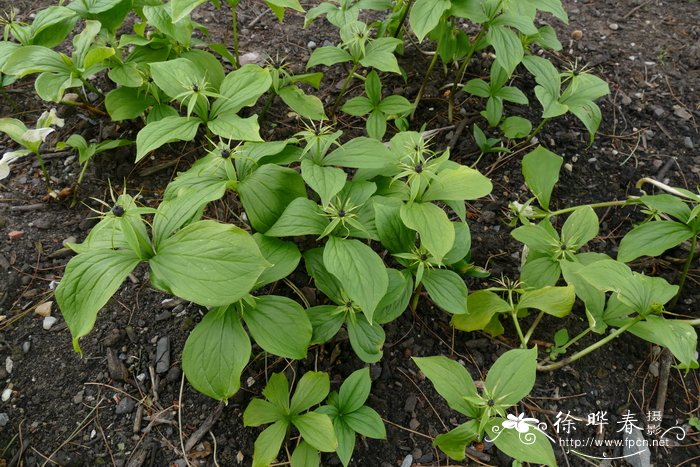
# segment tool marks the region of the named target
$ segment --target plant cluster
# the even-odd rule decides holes
[[[552,210],[551,197],[563,159],[540,145],[522,158],[522,172],[533,198],[512,205],[512,236],[524,245],[521,275],[469,293],[465,278],[487,278],[488,272],[473,263],[466,203],[489,195],[493,186],[488,178],[432,144],[414,116],[438,60],[456,73],[447,97],[451,120],[460,92],[483,100],[482,120],[472,128],[480,154],[510,152],[530,142],[549,120],[571,112],[594,138],[602,117],[595,100],[609,93],[607,84],[584,68],[559,69],[540,51],[562,49],[552,26],[535,26],[538,11],[568,21],[560,1],[448,0],[339,0],[322,3],[306,13],[307,24],[322,17],[339,29],[339,44],[315,49],[305,67],[345,65],[347,75],[333,105],[326,108],[318,97],[307,94],[302,86],[321,87],[322,71],[294,75],[285,61],[271,58],[266,66],[239,65],[236,9],[240,0],[226,0],[232,12],[233,48],[196,39],[192,32],[206,30],[190,16],[204,0],[78,0],[40,11],[29,25],[7,16],[0,48],[0,87],[35,73],[35,90],[44,101],[93,109],[86,94],[95,93],[112,121],[137,120],[141,125],[135,140],[89,142],[75,134],[56,147],[77,149],[83,169],[93,156],[127,144],[136,144],[136,161],[173,141],[197,141],[205,154],[169,184],[157,209],[139,206],[138,196],[116,195],[83,243],[69,245],[75,250],[55,295],[79,353],[79,340],[90,332],[101,309],[138,264],[148,264],[151,286],[210,309],[188,338],[183,351],[183,371],[194,389],[223,402],[239,391],[241,376],[253,353],[252,339],[262,351],[288,359],[305,359],[310,346],[329,342],[345,326],[352,349],[363,363],[376,363],[383,357],[384,326],[409,309],[415,313],[422,296],[450,315],[455,329],[504,334],[503,318],[512,321],[521,348],[507,352],[492,366],[480,392],[463,366],[445,357],[414,358],[416,363],[451,407],[470,419],[434,441],[450,458],[463,459],[466,445],[496,435],[495,427],[516,423],[505,414],[532,390],[536,371],[559,368],[599,348],[625,331],[669,349],[683,368],[697,368],[695,321],[667,317],[683,288],[700,233],[700,194],[656,184],[668,193]],[[286,374],[271,375],[260,399],[253,399],[244,413],[245,426],[269,425],[255,443],[254,466],[267,466],[275,460],[283,444],[297,440],[289,460],[292,466],[319,466],[321,452],[336,452],[345,466],[351,459],[356,435],[385,439],[382,418],[365,403],[372,385],[366,367],[348,376],[338,392],[330,392],[329,374],[311,371],[300,377],[292,394]],[[408,26],[419,42],[429,38],[436,47],[415,101],[384,93],[380,74],[406,76],[396,56],[403,52]],[[585,247],[600,231],[596,207],[640,205],[649,218],[624,236],[616,259]],[[41,159],[40,144],[60,121],[53,111],[42,116],[34,131],[15,119],[0,119],[0,129],[25,149],[7,153],[0,163],[0,178],[9,175],[9,161],[32,153]],[[579,300],[584,306],[589,328],[572,338],[564,328],[554,336],[548,359],[540,360],[530,340],[544,316],[564,318]],[[626,264],[640,256],[656,256],[689,240],[691,247],[678,285],[634,271]],[[259,122],[277,97],[309,124],[283,141],[262,141]],[[554,465],[550,443],[535,432],[536,442],[528,446],[504,431],[494,442],[498,448],[518,460]],[[269,293],[269,285],[282,280],[297,291],[289,277],[301,264],[327,301],[312,307],[300,292],[298,300]],[[236,225],[203,219],[208,204],[234,192],[242,208]],[[535,125],[519,115],[505,116],[511,105],[530,106],[528,94],[535,96],[543,112]],[[347,139],[336,123],[340,111],[363,122],[367,135]],[[492,56],[487,76],[463,81],[476,53]],[[304,12],[297,0],[265,0],[282,22],[286,8]],[[600,340],[560,360],[588,332],[600,335]],[[384,19],[370,24],[360,20],[361,10],[385,11]],[[536,84],[531,93],[518,87],[520,73],[531,73]],[[363,81],[364,95],[346,98],[354,80]],[[70,40],[69,53],[56,51],[77,25],[83,29]],[[126,17],[136,18],[130,33],[121,32]],[[264,95],[268,98],[259,114],[253,111]]]

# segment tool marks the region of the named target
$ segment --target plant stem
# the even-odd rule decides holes
[[[534,331],[544,316],[545,312],[541,311],[540,312],[528,330],[524,337],[524,345],[526,346],[528,342]]]
[[[643,319],[643,316],[638,316],[604,338],[576,353],[571,356],[554,363],[547,365],[538,365],[537,370],[540,371],[552,371],[563,367],[583,357],[605,345],[623,333],[632,326]]]
[[[592,208],[596,208],[618,206],[623,206],[627,204],[635,204],[639,203],[638,198],[629,198],[626,200],[615,200],[611,201],[603,202],[571,207],[555,211],[550,212],[544,217],[549,217],[556,216],[572,212],[579,208],[583,206],[588,206]]]
[[[240,67],[239,44],[238,28],[237,19],[237,4],[231,8],[232,14],[232,38],[233,54],[236,62],[232,64],[234,69],[238,69]]]
[[[357,70],[359,66],[359,63],[354,63],[344,82],[340,92],[335,101],[331,114],[335,116],[341,100],[347,90],[349,84],[354,76],[354,74]]]
[[[424,77],[415,100],[413,104],[413,110],[411,114],[411,120],[413,119],[418,106],[422,98],[425,88],[435,66],[439,57],[436,51]]]
[[[560,349],[565,350],[572,345],[588,334],[590,331],[591,333],[591,328],[589,327],[567,342],[564,346],[560,347]]]
[[[94,85],[87,80],[85,79],[81,79],[82,82],[85,87],[90,91],[99,96],[103,95],[102,94]]]
[[[393,38],[398,38],[400,34],[407,17],[413,2],[413,0],[408,0],[405,6],[399,23],[396,29],[393,34]]]
[[[46,183],[48,192],[50,196],[55,197],[54,194],[55,195],[54,191],[52,188],[52,184],[42,156],[37,151],[36,155]]]
[[[415,313],[420,299],[421,289],[422,291],[422,286],[420,283],[419,286],[414,290],[413,295],[411,299],[410,306],[412,313]]]
[[[524,144],[528,144],[542,129],[546,123],[549,119],[547,118],[542,118],[542,119],[538,125],[527,137],[524,142]]]
[[[274,100],[277,95],[276,93],[272,92],[271,92],[260,114],[259,118],[261,121],[265,119],[266,115],[274,101]]]
[[[470,43],[469,51],[463,60],[457,73],[457,78],[453,84],[448,101],[448,120],[451,124],[453,120],[454,108],[454,98],[458,87],[462,82],[466,73],[466,70],[476,49],[476,45],[480,40],[484,33],[485,29],[481,29],[475,37]]]
[[[690,250],[689,254],[686,260],[679,280],[678,289],[677,293],[671,302],[669,306],[670,309],[673,310],[681,296],[688,274],[691,265],[694,258],[695,254],[697,239],[697,234],[691,238]]]

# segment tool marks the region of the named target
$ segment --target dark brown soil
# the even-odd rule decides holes
[[[52,297],[52,281],[59,280],[68,258],[61,243],[71,237],[82,240],[93,224],[98,199],[109,199],[109,180],[113,189],[141,190],[145,202],[155,206],[168,180],[191,163],[198,150],[194,145],[171,145],[155,158],[134,166],[130,147],[101,157],[92,165],[72,207],[70,196],[60,202],[46,201],[44,183],[36,163],[28,158],[14,165],[11,177],[0,182],[0,344],[0,362],[12,361],[11,371],[1,364],[0,379],[12,392],[9,401],[0,403],[0,418],[6,414],[7,422],[0,430],[0,465],[48,465],[92,466],[96,465],[167,466],[179,460],[181,446],[218,405],[181,381],[180,354],[188,332],[206,310],[173,300],[149,287],[145,269],[136,271],[99,315],[95,330],[82,341],[83,359],[71,350],[69,334],[54,304],[52,314],[60,320],[47,332],[33,309]],[[538,137],[542,143],[565,158],[568,164],[554,193],[556,207],[622,198],[635,192],[634,183],[645,175],[692,189],[700,183],[700,130],[700,5],[692,0],[566,1],[572,23],[556,26],[565,49],[554,61],[586,63],[611,84],[611,95],[601,102],[604,120],[595,143],[587,148],[587,135],[579,122],[567,117],[550,122]],[[373,387],[369,402],[387,422],[388,441],[359,440],[352,466],[399,466],[410,453],[416,466],[454,466],[432,444],[430,439],[463,421],[446,406],[410,360],[410,356],[447,355],[464,361],[476,380],[515,340],[495,340],[484,334],[452,332],[448,316],[424,303],[413,317],[409,312],[387,326],[384,359],[372,367]],[[609,414],[606,438],[621,439],[617,423],[628,409],[641,419],[656,405],[658,350],[631,335],[624,335],[605,348],[555,373],[539,375],[535,389],[521,408],[551,426],[559,410],[582,418],[601,409]],[[242,428],[242,412],[251,398],[259,395],[269,371],[328,370],[336,384],[361,365],[341,335],[334,343],[311,349],[306,360],[294,363],[258,355],[243,374],[243,387],[191,453],[192,465],[250,466],[256,430]],[[518,161],[521,155],[485,157],[478,167],[495,181],[492,196],[471,206],[475,262],[488,268],[495,279],[504,274],[516,278],[520,253],[504,222],[508,202],[527,199]],[[261,2],[244,0],[239,14],[243,52],[285,56],[300,72],[309,55],[308,43],[336,42],[336,31],[321,20],[302,30],[303,18],[293,13],[280,25]],[[700,416],[700,382],[696,371],[685,374],[672,369],[662,427],[682,426],[689,435],[672,448],[651,448],[654,465],[696,465],[700,463],[700,435],[686,424],[691,415]],[[67,121],[58,138],[78,132],[89,138],[134,138],[137,126],[112,124],[93,114],[62,106],[58,113]],[[32,96],[32,82],[27,78],[6,89],[0,100],[0,114],[32,122],[47,106]],[[634,210],[601,211],[601,236],[592,243],[592,249],[611,253],[638,215]],[[447,127],[446,101],[440,88],[452,79],[437,71],[417,115],[429,129]],[[409,80],[386,79],[384,85],[413,99],[429,59],[408,43],[403,61]],[[205,6],[195,12],[195,19],[208,26],[215,42],[229,42],[230,13]],[[471,164],[477,153],[469,128],[458,134],[447,128],[434,139],[439,147],[455,140],[454,156]],[[261,132],[267,138],[281,137],[300,129],[282,105],[273,105]],[[80,170],[75,159],[64,153],[47,160],[57,189],[71,186]],[[696,317],[700,297],[700,273],[695,263],[677,312]],[[658,260],[636,265],[676,282],[679,268],[676,259],[688,254],[680,248]],[[561,326],[573,332],[586,326],[580,312],[561,322],[544,323],[535,338],[544,345]],[[153,374],[157,341],[165,336],[170,340],[171,368],[167,373]],[[474,446],[473,457],[488,465],[511,465],[509,460],[488,447]],[[328,71],[320,96],[327,100],[336,94],[343,70]],[[107,356],[111,353],[129,369],[125,380],[109,373]],[[570,453],[557,448],[560,465],[591,465]],[[46,2],[14,1],[24,19]],[[235,207],[235,199],[214,204],[207,215],[225,220],[226,202]],[[340,127],[352,136],[362,129],[360,123],[345,118]],[[539,109],[512,108],[508,111],[537,119]],[[463,105],[468,115],[480,110],[462,94]],[[621,456],[621,448],[609,448],[594,455]],[[584,32],[581,41],[568,41],[573,30]],[[339,465],[338,458],[324,456],[323,465]],[[575,438],[591,436],[584,422]],[[13,146],[0,136],[0,153]],[[301,272],[295,276],[302,287],[309,284]],[[487,281],[472,282],[470,288],[483,288]],[[23,231],[21,238],[10,238],[11,231]],[[482,74],[477,61],[470,74]],[[626,465],[615,459],[604,465]]]

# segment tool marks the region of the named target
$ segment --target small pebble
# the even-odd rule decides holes
[[[7,413],[0,413],[0,427],[5,427],[9,422],[9,417]]]
[[[50,330],[57,321],[57,318],[56,318],[52,316],[46,316],[43,320],[42,325],[44,330]]]
[[[115,414],[119,415],[131,413],[135,407],[135,401],[130,397],[123,397],[117,405],[115,409]]]
[[[570,174],[573,170],[573,165],[570,163],[566,163],[565,165],[564,163],[564,167]]]
[[[36,307],[34,313],[42,317],[47,317],[51,315],[51,310],[53,302],[51,301],[46,301]]]
[[[12,394],[12,389],[10,388],[6,388],[2,393],[2,394],[0,397],[0,399],[4,402],[8,401],[10,398]]]
[[[691,138],[689,137],[685,137],[683,142],[684,146],[688,149],[692,149],[694,148],[694,144]]]
[[[25,354],[29,352],[31,347],[31,343],[29,341],[25,341],[22,345],[22,350]]]
[[[14,363],[12,359],[8,356],[5,361],[5,369],[7,373],[7,374],[11,374],[13,369]]]
[[[23,235],[24,237],[24,232],[22,231],[13,230],[8,233],[8,238],[11,240],[15,240],[21,238]]]
[[[401,465],[401,467],[411,467],[413,464],[413,456],[410,454],[408,454],[404,459]]]
[[[615,31],[619,29],[619,25],[616,23],[611,23],[607,26],[612,30]]]
[[[580,40],[583,36],[583,32],[580,30],[573,30],[571,34],[571,39],[576,40]]]
[[[73,398],[73,403],[76,404],[80,404],[83,402],[84,396],[84,390],[80,390]]]
[[[170,345],[169,338],[166,336],[161,338],[157,341],[156,352],[156,372],[160,374],[161,373],[165,373],[169,370],[170,364]]]
[[[316,48],[317,47],[317,43],[313,41],[309,41],[307,44],[307,47],[312,50]]]

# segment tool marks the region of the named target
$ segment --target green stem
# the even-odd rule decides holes
[[[606,337],[587,347],[569,357],[548,365],[538,365],[537,370],[540,371],[552,371],[563,367],[577,360],[602,347],[626,331],[632,326],[643,319],[643,316],[638,316],[633,319]]]
[[[238,69],[240,66],[239,37],[238,33],[237,14],[237,5],[231,8],[232,12],[232,44],[234,53],[235,63],[232,64],[234,69]]]
[[[425,88],[430,77],[439,57],[438,53],[436,51],[424,77],[417,95],[415,100],[413,104],[413,110],[411,114],[411,119],[413,119],[416,111],[421,100],[422,99]]]
[[[359,63],[354,63],[344,82],[340,92],[336,99],[333,107],[331,112],[333,116],[335,116],[341,100],[347,90],[348,87],[353,78],[355,73],[359,67]]]
[[[422,284],[419,284],[414,291],[410,303],[410,308],[413,314],[416,312],[419,301],[422,288]]]
[[[691,265],[695,255],[697,239],[698,235],[696,233],[691,239],[690,250],[682,271],[678,286],[678,291],[677,293],[669,305],[669,309],[673,310],[681,296],[688,274]]]
[[[393,35],[394,38],[398,38],[400,34],[407,17],[413,2],[413,0],[408,0],[408,1],[405,6],[399,23]]]
[[[676,320],[687,324],[688,324],[692,326],[700,326],[700,318],[696,319],[690,320]]]
[[[454,96],[456,95],[457,89],[462,82],[466,73],[466,70],[476,49],[476,46],[483,36],[485,29],[481,29],[470,44],[469,51],[463,60],[457,73],[457,78],[453,84],[448,101],[448,119],[450,123],[453,121],[454,107]]]
[[[640,202],[637,198],[630,198],[626,200],[618,200],[603,202],[571,207],[555,211],[550,212],[544,217],[549,217],[556,216],[572,212],[579,208],[583,206],[588,206],[592,208],[596,208],[618,206],[623,206],[627,204],[636,204]]]
[[[43,159],[40,153],[37,152],[36,155],[46,183],[48,192],[51,196],[55,195],[50,178]]]
[[[81,78],[81,80],[84,86],[90,91],[94,93],[99,96],[103,95],[102,94],[94,85],[87,80]]]
[[[524,142],[526,144],[530,143],[530,142],[543,128],[549,119],[547,118],[542,118],[542,119],[538,125],[527,137]]]
[[[266,115],[274,101],[274,100],[277,95],[276,93],[272,92],[271,92],[260,114],[259,118],[261,121],[265,119]]]
[[[567,342],[564,346],[560,347],[561,350],[565,350],[572,345],[591,332],[591,328],[589,327]]]
[[[545,312],[541,311],[536,318],[528,330],[524,337],[524,346],[526,346],[534,331],[544,316]]]

